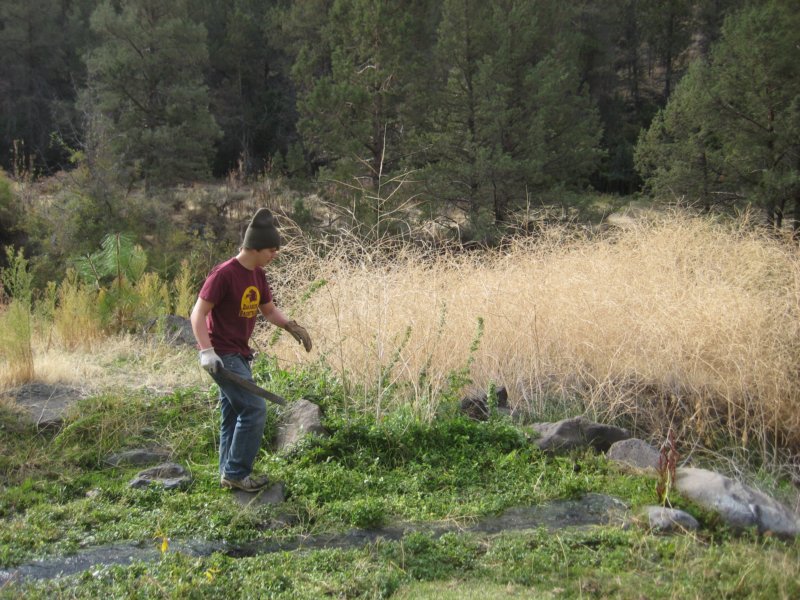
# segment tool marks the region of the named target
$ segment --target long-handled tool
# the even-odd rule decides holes
[[[216,374],[221,376],[249,391],[272,402],[282,406],[286,404],[285,399],[278,395],[263,389],[252,381],[220,366],[216,369]]]

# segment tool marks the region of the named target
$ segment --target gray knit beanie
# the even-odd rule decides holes
[[[256,212],[246,230],[242,246],[247,249],[261,250],[267,248],[279,248],[281,243],[280,235],[277,229],[277,222],[271,211],[265,208],[261,208]]]

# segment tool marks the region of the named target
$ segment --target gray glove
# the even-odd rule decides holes
[[[296,323],[296,321],[290,321],[284,326],[285,330],[291,334],[296,341],[303,344],[304,348],[307,352],[310,352],[312,348],[312,344],[311,339],[305,328]]]
[[[200,366],[211,374],[216,373],[218,368],[222,368],[223,364],[221,358],[216,353],[213,347],[199,351]]]

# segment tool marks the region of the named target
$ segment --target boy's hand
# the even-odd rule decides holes
[[[200,350],[199,355],[200,364],[203,369],[212,374],[216,373],[218,368],[223,367],[222,359],[216,354],[213,347],[202,350]]]
[[[307,352],[310,352],[312,348],[312,342],[309,335],[305,329],[294,321],[290,321],[285,325],[284,329],[290,333],[298,342],[303,344],[304,348]]]

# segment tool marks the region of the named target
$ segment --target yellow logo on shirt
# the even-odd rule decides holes
[[[250,318],[257,316],[260,298],[260,294],[257,288],[253,286],[249,286],[244,292],[241,301],[239,317]]]

